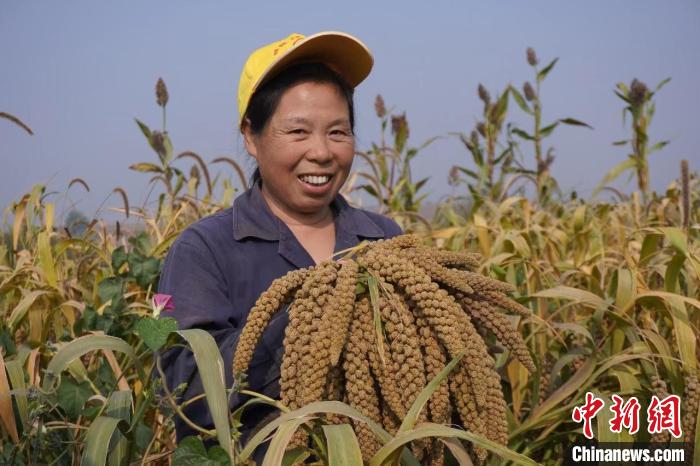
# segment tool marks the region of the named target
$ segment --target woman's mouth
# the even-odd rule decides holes
[[[321,187],[327,185],[332,180],[332,175],[302,175],[298,177],[300,181],[308,185],[316,187]]]

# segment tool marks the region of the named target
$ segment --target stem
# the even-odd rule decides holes
[[[535,121],[534,138],[535,155],[536,159],[537,171],[536,170],[537,175],[536,179],[537,183],[537,192],[538,198],[542,195],[542,191],[544,180],[547,175],[547,169],[542,158],[541,123],[540,89],[540,83],[536,82],[536,97],[534,105],[534,117]]]
[[[161,366],[160,357],[156,357],[156,367],[163,383],[162,386],[166,394],[166,398],[171,406],[186,424],[193,429],[208,436],[215,436],[215,430],[208,430],[201,427],[192,421],[181,409],[174,401],[173,397],[167,386],[166,378]]]
[[[488,185],[489,191],[493,185],[493,176],[495,161],[495,145],[496,131],[494,125],[490,124],[486,124],[487,144],[487,173]]]

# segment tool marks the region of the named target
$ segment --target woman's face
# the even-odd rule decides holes
[[[248,125],[244,125],[244,137],[247,150],[257,161],[263,182],[263,191],[267,196],[271,196],[276,204],[291,214],[314,214],[328,207],[344,183],[350,171],[354,155],[354,139],[351,127],[347,102],[334,85],[326,83],[302,82],[287,89],[281,98],[276,110],[261,133],[257,135],[252,134]]]

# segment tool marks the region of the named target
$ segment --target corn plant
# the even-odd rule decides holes
[[[552,147],[545,149],[543,145],[543,140],[552,134],[559,124],[582,126],[593,129],[587,124],[579,120],[570,117],[558,119],[552,123],[544,124],[542,118],[541,85],[558,61],[558,57],[554,59],[543,68],[538,68],[539,60],[533,48],[528,48],[526,54],[528,64],[532,67],[535,77],[535,87],[527,80],[523,85],[523,94],[511,85],[510,89],[519,107],[533,119],[533,128],[531,133],[516,127],[512,128],[511,132],[524,140],[532,143],[534,151],[536,166],[534,172],[538,199],[543,200],[547,199],[556,186],[555,181],[550,175],[550,168],[554,160],[554,151]]]
[[[638,201],[615,204],[587,204],[577,200],[565,204],[551,203],[545,211],[523,197],[511,197],[498,204],[484,204],[471,220],[433,233],[436,240],[451,249],[478,251],[491,259],[485,266],[495,277],[508,281],[520,289],[521,303],[531,306],[535,317],[518,322],[539,365],[539,373],[529,378],[526,369],[505,353],[499,361],[504,383],[510,394],[513,421],[510,447],[542,462],[555,464],[567,442],[573,442],[581,431],[571,420],[572,407],[580,405],[587,390],[607,397],[616,392],[646,400],[660,390],[660,380],[667,381],[666,392],[688,399],[685,441],[698,447],[700,438],[693,424],[698,418],[698,410],[692,394],[697,380],[698,340],[700,336],[700,239],[697,225],[688,232],[682,228],[681,189],[675,181],[664,196],[657,197],[646,210]],[[602,441],[630,441],[630,437],[610,433],[601,419],[596,437]],[[689,211],[698,206],[697,181],[688,176]],[[637,440],[650,441],[648,434],[638,434]]]
[[[160,130],[151,130],[149,126],[137,119],[136,122],[151,148],[158,157],[158,163],[142,162],[131,165],[130,169],[140,172],[153,174],[149,182],[153,189],[158,181],[166,191],[159,194],[157,208],[152,220],[158,239],[168,238],[171,242],[183,228],[195,220],[221,209],[230,206],[238,190],[228,177],[221,180],[221,194],[217,196],[218,177],[212,178],[210,174],[210,167],[198,153],[188,150],[175,155],[172,142],[166,127],[166,109],[169,98],[168,90],[163,80],[159,79],[156,85],[156,103],[162,110],[162,124]],[[226,164],[233,168],[243,190],[247,189],[247,182],[243,170],[232,157],[222,156],[212,160],[211,164]],[[188,173],[173,164],[179,160],[193,160]],[[147,215],[143,207],[132,212],[145,220]],[[129,212],[127,195],[122,190],[120,193],[124,200],[127,217]],[[204,193],[200,198],[199,190],[203,185]]]
[[[509,95],[508,89],[500,95],[492,103],[490,94],[483,85],[479,84],[477,92],[479,97],[483,104],[482,118],[468,136],[464,133],[451,133],[458,136],[471,155],[475,169],[468,168],[463,166],[454,166],[451,170],[448,180],[451,185],[466,184],[472,199],[474,209],[485,201],[496,201],[503,196],[506,183],[506,175],[515,172],[513,165],[513,145],[511,141],[503,142],[501,139],[503,126],[507,115]],[[462,180],[461,175],[465,175],[466,179]]]
[[[622,162],[609,171],[600,185],[609,183],[618,177],[624,172],[629,170],[636,174],[638,189],[642,194],[644,201],[648,201],[649,189],[649,179],[648,156],[664,148],[669,142],[665,140],[649,146],[649,126],[655,112],[655,104],[653,97],[671,78],[666,78],[657,85],[653,92],[645,84],[637,79],[632,80],[629,86],[621,82],[617,84],[617,89],[615,93],[626,105],[623,111],[623,124],[625,124],[626,116],[630,116],[632,133],[631,138],[614,142],[614,146],[630,146],[631,151],[628,155],[628,159]]]
[[[407,145],[410,132],[406,114],[395,115],[387,112],[383,98],[378,94],[375,103],[375,112],[381,123],[381,139],[379,144],[372,143],[370,150],[355,152],[365,162],[366,168],[358,171],[356,176],[364,181],[352,191],[362,190],[378,201],[380,212],[395,217],[405,229],[411,230],[421,225],[429,228],[429,223],[419,215],[421,203],[427,195],[420,192],[428,181],[428,176],[414,182],[411,169],[411,161],[424,149],[438,138],[434,136],[416,148]],[[386,131],[390,121],[391,125],[390,132],[393,139],[389,145],[386,141]]]

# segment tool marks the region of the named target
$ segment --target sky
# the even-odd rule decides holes
[[[407,113],[410,129],[409,145],[418,145],[432,136],[443,136],[413,159],[415,177],[431,176],[427,189],[435,202],[447,195],[464,195],[464,189],[447,186],[447,174],[452,165],[471,167],[470,155],[450,132],[471,131],[482,109],[476,90],[480,82],[494,95],[512,84],[520,88],[533,74],[525,59],[525,49],[532,46],[543,64],[558,56],[559,61],[541,87],[544,121],[573,116],[595,128],[560,127],[547,142],[557,156],[551,169],[563,190],[588,197],[607,171],[625,159],[628,151],[611,143],[629,136],[629,128],[622,125],[622,103],[613,93],[616,83],[639,79],[652,87],[668,76],[673,80],[656,95],[656,111],[650,132],[651,141],[670,140],[670,145],[650,157],[651,187],[660,192],[678,175],[680,159],[689,159],[692,170],[700,167],[700,129],[697,116],[700,105],[700,3],[695,0],[634,0],[571,2],[535,0],[400,2],[263,1],[259,2],[162,0],[105,2],[78,0],[68,2],[4,0],[0,3],[0,110],[21,118],[35,133],[32,137],[9,121],[0,119],[0,207],[2,211],[38,183],[46,184],[61,215],[74,206],[89,216],[109,215],[108,207],[121,205],[112,188],[122,186],[135,206],[147,201],[149,176],[128,169],[131,164],[156,160],[133,119],[137,118],[158,129],[162,116],[155,102],[154,85],[161,76],[169,87],[168,130],[177,153],[190,149],[208,160],[229,155],[252,172],[253,165],[236,130],[236,91],[240,71],[250,51],[295,32],[307,35],[324,30],[351,32],[367,44],[376,59],[373,72],[356,90],[357,148],[363,150],[379,139],[379,123],[372,104],[379,93],[391,110]],[[528,130],[531,124],[513,102],[506,119]],[[90,193],[75,185],[67,192],[68,182],[79,176],[91,187]],[[525,164],[535,166],[531,148],[524,147]],[[217,164],[212,171],[233,177],[229,169]],[[634,182],[618,184],[627,194],[634,189]],[[189,170],[190,161],[178,165]]]

